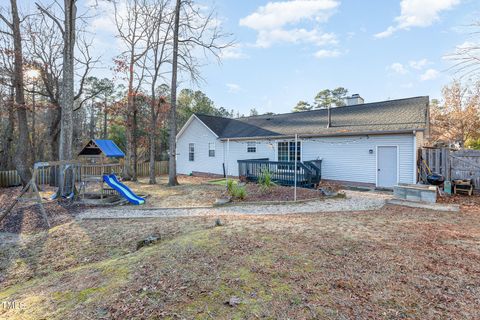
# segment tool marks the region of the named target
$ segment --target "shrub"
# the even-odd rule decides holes
[[[259,177],[258,182],[262,191],[266,191],[270,188],[276,184],[272,181],[271,175],[271,172],[267,169],[263,169]]]
[[[233,189],[233,196],[239,199],[245,199],[246,195],[247,195],[245,186],[241,186],[235,185]]]
[[[232,195],[232,194],[235,184],[234,180],[230,179],[227,182],[227,189],[228,193]]]

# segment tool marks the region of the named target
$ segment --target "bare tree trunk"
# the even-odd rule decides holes
[[[31,126],[32,136],[32,150],[33,162],[35,162],[37,158],[36,154],[37,150],[36,145],[36,119],[35,90],[35,85],[33,86],[32,101],[32,122]]]
[[[157,118],[156,114],[155,107],[156,102],[152,94],[152,100],[150,105],[151,119],[149,137],[150,150],[149,165],[149,184],[156,184],[155,162],[156,148],[156,126]]]
[[[137,132],[138,124],[138,111],[136,105],[135,96],[134,98],[134,103],[133,124],[133,129],[132,127],[133,133],[133,169],[132,173],[133,173],[132,177],[132,181],[137,181],[137,177],[138,151],[138,130]]]
[[[48,120],[47,143],[49,146],[48,160],[52,161],[56,161],[59,157],[59,145],[60,127],[61,109],[59,106],[55,106],[48,110]],[[57,172],[54,170],[50,170],[50,186],[58,186],[59,177]]]
[[[7,125],[4,132],[3,131],[2,151],[0,159],[0,170],[11,170],[13,166],[12,152],[11,152],[13,144],[14,134],[14,123],[15,119],[14,112],[14,93],[12,88],[10,97],[7,103],[8,117]]]
[[[64,0],[64,11],[65,15],[63,35],[64,40],[63,63],[63,77],[61,87],[60,103],[61,109],[60,137],[59,156],[60,160],[71,160],[73,157],[73,124],[74,92],[74,57],[75,37],[76,9],[75,0]],[[65,179],[69,179],[73,177],[64,177],[64,172],[60,169],[60,194],[64,193],[65,184],[72,185]]]
[[[20,22],[16,0],[11,0],[12,22],[12,31],[14,43],[14,77],[15,101],[17,110],[18,130],[18,138],[15,157],[16,159],[16,169],[24,186],[28,183],[31,178],[31,174],[30,170],[32,166],[31,153],[31,144],[29,136],[29,131],[24,93],[23,69],[22,38],[21,40]]]
[[[90,109],[90,113],[89,130],[89,138],[91,139],[95,139],[95,117],[93,103],[92,104]]]
[[[107,109],[107,100],[106,98],[104,102],[103,119],[103,136],[102,134],[103,139],[107,139],[108,135],[107,122],[108,118]]]
[[[60,130],[59,125],[60,127],[61,110],[59,106],[56,106],[48,110],[48,144],[50,148],[49,156],[48,160],[53,161],[57,160],[59,157],[59,138]]]
[[[134,173],[132,168],[134,160],[134,142],[135,138],[134,125],[134,120],[135,104],[133,84],[134,78],[134,74],[133,70],[134,66],[133,53],[131,57],[129,73],[128,92],[127,104],[126,131],[126,155],[124,163],[123,179],[130,180],[134,178]]]
[[[170,127],[169,146],[169,181],[168,185],[173,186],[178,185],[176,170],[176,136],[177,132],[176,117],[176,102],[178,62],[179,29],[179,25],[181,4],[181,0],[176,0],[175,15],[174,28],[173,41],[174,39],[173,48],[172,69],[171,92],[171,102],[170,119],[169,123]]]

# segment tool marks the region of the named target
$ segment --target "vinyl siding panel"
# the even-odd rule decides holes
[[[193,120],[177,140],[177,172],[180,174],[189,174],[194,171],[218,174],[223,174],[223,148],[222,144],[210,130],[202,123],[198,119],[194,118]],[[194,143],[195,147],[194,161],[189,161],[189,143]],[[209,143],[215,143],[215,157],[209,157]]]
[[[256,149],[257,149],[255,153],[248,153],[247,148],[248,142],[255,142],[255,141],[236,141],[224,142],[223,144],[225,155],[225,163],[228,164],[228,171],[229,175],[238,176],[238,165],[237,160],[254,159],[267,158],[272,161],[276,161],[276,142],[262,141],[256,141],[256,145]]]
[[[307,139],[300,139],[302,146],[302,161],[318,159],[322,158],[322,177],[326,179],[376,184],[377,172],[377,146],[398,146],[398,171],[400,183],[414,183],[414,166],[415,162],[414,149],[414,140],[421,144],[421,137],[410,134],[390,135],[355,136],[349,137],[327,137]],[[257,153],[247,153],[247,143],[252,141],[233,141],[227,142],[216,139],[215,135],[198,120],[194,119],[179,138],[177,148],[177,171],[182,174],[189,174],[194,171],[218,174],[223,174],[223,162],[229,175],[238,176],[238,165],[237,160],[267,158],[273,161],[277,161],[277,143],[284,140],[257,140]],[[195,143],[195,161],[189,161],[188,154],[188,143]],[[211,141],[216,143],[215,157],[208,157],[208,145]],[[372,155],[368,150],[373,150]]]
[[[306,160],[323,159],[322,164],[322,178],[326,179],[347,181],[369,183],[375,184],[377,172],[377,152],[376,148],[379,146],[398,146],[399,158],[399,183],[413,183],[414,162],[415,164],[414,155],[413,135],[381,135],[377,136],[363,136],[320,138],[303,141],[302,160]],[[371,155],[368,150],[374,150]]]

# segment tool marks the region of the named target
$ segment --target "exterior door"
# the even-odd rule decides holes
[[[377,187],[389,188],[393,188],[393,186],[397,185],[398,179],[398,158],[397,153],[398,151],[396,146],[379,146],[377,150]]]

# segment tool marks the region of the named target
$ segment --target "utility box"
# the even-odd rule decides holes
[[[447,180],[447,181],[444,182],[444,192],[449,195],[452,195],[452,182]]]

